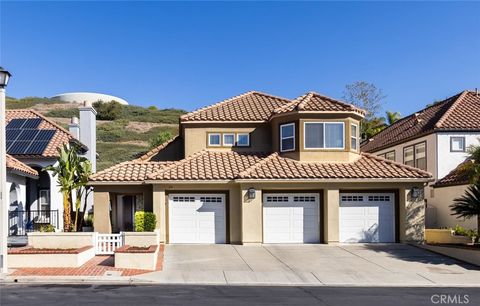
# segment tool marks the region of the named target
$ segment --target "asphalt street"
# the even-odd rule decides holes
[[[442,288],[424,287],[420,288],[378,287],[296,287],[236,286],[138,285],[97,285],[83,284],[61,285],[39,284],[1,284],[0,297],[1,306],[17,305],[21,306],[30,305],[47,305],[51,306],[62,305],[127,305],[131,306],[138,305],[224,305],[232,306],[237,305],[263,305],[351,305],[359,306],[368,305],[397,306],[406,305],[410,306],[421,305],[480,305],[480,288]]]

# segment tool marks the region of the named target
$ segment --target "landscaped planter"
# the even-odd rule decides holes
[[[153,245],[159,245],[159,234],[158,230],[153,232],[122,232],[124,239],[124,244],[126,245],[142,247],[147,247]]]
[[[86,246],[79,248],[70,248],[66,249],[52,248],[35,248],[28,246],[28,247],[13,249],[8,251],[8,258],[9,266],[13,268],[26,268],[55,267],[79,267],[95,256],[95,252],[93,246]]]
[[[444,245],[422,245],[421,247],[428,250],[453,258],[472,264],[476,265],[480,267],[480,248],[475,248],[472,246],[468,246]]]
[[[158,257],[159,248],[158,245],[151,245],[147,247],[142,247],[127,245],[116,249],[115,254],[115,268],[137,269],[150,270],[156,270]]]
[[[90,232],[35,232],[31,233],[28,233],[28,246],[39,249],[73,249],[80,248],[86,246],[94,246],[94,233]]]
[[[454,235],[450,229],[425,229],[425,239],[426,243],[431,244],[466,244],[471,242],[471,238],[464,236],[458,236]]]

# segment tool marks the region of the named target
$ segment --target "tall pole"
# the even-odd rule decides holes
[[[0,237],[1,257],[1,273],[8,273],[7,254],[8,225],[8,205],[7,201],[6,180],[6,137],[5,128],[6,124],[5,113],[5,88],[2,86],[0,86],[0,202],[0,229],[1,233]]]

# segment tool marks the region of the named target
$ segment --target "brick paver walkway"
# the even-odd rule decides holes
[[[76,268],[17,268],[10,276],[103,276],[110,272],[114,275],[127,276],[131,276],[151,272],[150,270],[130,269],[120,269],[114,267],[114,256],[110,256],[96,256],[80,267]],[[164,247],[161,244],[157,263],[157,267],[156,271],[162,271]]]

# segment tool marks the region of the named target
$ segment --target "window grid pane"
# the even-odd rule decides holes
[[[305,129],[305,147],[308,148],[323,148],[324,146],[324,124],[322,123],[307,123],[304,125]]]
[[[344,137],[343,124],[339,123],[326,123],[325,126],[325,148],[343,148],[344,146]]]

